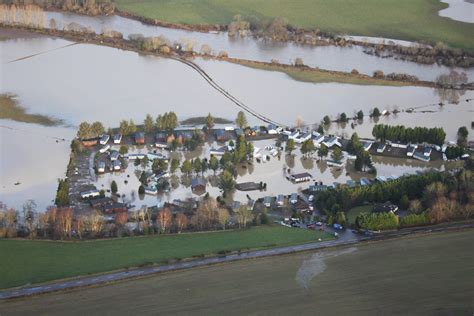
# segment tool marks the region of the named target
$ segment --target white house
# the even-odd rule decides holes
[[[103,134],[105,135],[101,135],[99,142],[102,146],[103,145],[107,144],[110,138],[111,137],[107,134]]]
[[[385,143],[381,143],[378,147],[377,149],[377,153],[382,153],[384,152],[386,148],[386,144]]]
[[[330,148],[334,146],[342,147],[342,146],[338,140],[338,137],[334,136],[326,136],[323,142],[328,148]]]
[[[430,147],[425,147],[423,153],[424,156],[426,157],[430,157],[432,152],[432,148]]]
[[[112,164],[113,166],[113,170],[116,171],[120,171],[121,169],[121,164],[119,160],[115,160],[115,162],[114,160]]]
[[[110,145],[107,145],[105,146],[99,150],[100,153],[104,153],[110,149]]]
[[[296,204],[298,201],[298,194],[296,193],[292,193],[289,200],[291,204]]]
[[[104,161],[99,161],[98,164],[97,169],[98,173],[104,173],[105,171],[105,169],[106,165]]]
[[[120,144],[122,140],[122,134],[115,134],[111,137],[113,138],[113,143],[116,144]]]
[[[364,151],[369,151],[373,144],[373,142],[371,141],[363,141],[362,144]]]
[[[297,137],[301,134],[300,133],[299,131],[296,131],[292,132],[292,133],[288,135],[288,139],[292,139],[296,141]]]
[[[309,133],[303,133],[299,135],[295,140],[295,142],[301,144],[305,142],[306,141],[311,139],[311,134]]]
[[[416,147],[412,145],[409,145],[407,149],[407,153],[406,153],[408,157],[413,157],[414,154],[416,150]]]

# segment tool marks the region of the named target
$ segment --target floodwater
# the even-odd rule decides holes
[[[72,43],[64,40],[45,37],[23,38],[0,41],[0,61],[2,65],[0,72],[0,93],[15,93],[21,105],[29,112],[53,116],[63,120],[69,125],[76,126],[82,121],[102,121],[106,127],[116,127],[121,119],[132,119],[139,124],[148,112],[154,116],[169,111],[175,111],[180,119],[204,115],[208,113],[233,120],[240,109],[212,88],[195,72],[181,63],[172,60],[88,44],[81,44],[65,47]],[[391,109],[395,106],[401,109],[423,105],[438,104],[441,99],[436,89],[417,87],[396,87],[366,86],[330,83],[316,84],[295,81],[283,73],[263,71],[223,62],[198,59],[197,63],[203,68],[225,89],[257,111],[282,124],[293,125],[298,116],[309,124],[318,122],[327,114],[335,118],[342,111],[349,115],[360,109],[367,114],[375,105],[381,109]],[[21,127],[29,128],[31,137],[2,128],[2,161],[0,168],[2,183],[0,200],[11,206],[20,207],[23,200],[34,198],[41,207],[48,205],[54,197],[57,178],[64,176],[69,152],[69,144],[34,140],[43,132],[56,137],[70,139],[75,133],[72,128],[54,127],[45,128],[35,125],[22,124]],[[419,114],[400,113],[397,117],[381,118],[395,124],[438,126],[444,127],[448,135],[447,139],[454,139],[459,125],[471,126],[473,103],[460,103],[456,105],[448,104],[439,113]],[[262,195],[272,195],[298,191],[298,186],[294,186],[281,176],[283,162],[273,162],[256,166],[253,175],[242,174],[237,181],[264,181],[270,185]],[[295,160],[294,172],[312,169],[316,180],[328,183],[335,181],[344,182],[351,177],[342,171],[338,173],[316,164],[310,168],[303,167],[310,162]],[[371,125],[369,118],[355,129],[362,137],[371,137]],[[180,188],[168,199],[183,198],[190,194],[190,188]],[[348,123],[345,129],[333,132],[350,135],[353,131]],[[16,128],[19,124],[6,120],[1,125]],[[474,98],[474,93],[468,90],[461,98]],[[256,118],[249,117],[249,124],[261,124]],[[39,55],[13,62],[9,61],[35,54]],[[19,170],[24,171],[21,176],[15,176]],[[385,174],[381,165],[378,174]],[[397,174],[390,169],[386,175]],[[217,192],[218,188],[208,188],[213,192]],[[22,184],[14,186],[17,181]]]
[[[12,207],[20,207],[27,199],[34,199],[37,204],[39,210],[44,210],[46,206],[51,205],[57,188],[57,179],[65,177],[66,167],[69,159],[70,141],[75,133],[74,129],[61,127],[46,127],[34,124],[21,123],[8,120],[0,120],[0,150],[1,154],[0,165],[0,201]]]
[[[393,72],[417,75],[420,79],[434,81],[439,75],[449,73],[451,68],[438,65],[425,65],[389,58],[381,58],[363,53],[365,48],[359,46],[347,47],[298,45],[293,43],[279,43],[271,41],[259,40],[249,37],[243,38],[239,37],[231,38],[225,32],[219,33],[202,33],[147,25],[134,20],[117,16],[111,16],[91,17],[68,13],[46,12],[46,20],[55,19],[59,29],[72,22],[78,23],[86,27],[90,27],[97,33],[101,33],[103,26],[121,32],[126,38],[130,35],[139,33],[145,36],[157,36],[162,35],[171,40],[194,44],[194,50],[199,52],[203,44],[209,45],[214,52],[227,51],[230,57],[252,60],[269,62],[273,59],[277,59],[280,63],[291,64],[298,57],[303,59],[304,63],[312,67],[349,72],[356,68],[360,73],[371,74],[376,70],[381,70],[388,74]],[[474,80],[474,68],[456,70],[467,72],[469,80]],[[406,41],[402,41],[403,45],[408,45]]]
[[[295,150],[292,156],[288,156],[283,152],[278,156],[273,157],[265,147],[275,145],[275,140],[253,141],[254,146],[261,149],[260,153],[271,157],[269,161],[261,162],[254,161],[251,165],[245,164],[237,168],[237,183],[248,182],[263,182],[267,184],[267,189],[260,191],[251,191],[247,192],[235,190],[227,197],[230,201],[235,200],[246,204],[248,197],[255,200],[267,196],[276,196],[280,194],[288,195],[292,193],[299,193],[314,181],[296,184],[286,179],[288,168],[293,173],[309,172],[314,180],[329,185],[335,182],[344,183],[348,180],[358,180],[364,176],[373,180],[374,176],[366,173],[356,172],[353,167],[353,161],[348,160],[343,168],[328,167],[324,161],[318,161],[315,154],[313,158],[303,158],[299,150]],[[169,192],[156,195],[138,195],[139,177],[142,171],[151,169],[151,161],[145,170],[141,165],[135,167],[132,160],[123,172],[106,173],[98,176],[96,182],[91,182],[99,189],[110,190],[112,181],[116,181],[118,188],[118,192],[122,197],[123,202],[130,203],[139,209],[142,205],[152,206],[156,205],[161,206],[166,202],[171,202],[175,199],[183,200],[193,197],[203,196],[205,192],[194,194],[191,189],[191,179],[197,177],[205,179],[207,184],[206,191],[212,196],[217,196],[221,194],[218,184],[218,179],[211,170],[203,174],[187,176],[183,176],[179,171],[169,179],[171,187]],[[374,156],[373,161],[379,175],[391,176],[390,175],[400,176],[426,170],[431,167],[440,170],[457,166],[453,163],[445,164],[440,161],[429,164],[408,159],[384,158]],[[218,148],[219,144],[206,144],[202,147],[197,149],[193,152],[175,152],[169,157],[178,158],[181,162],[186,159],[205,158],[210,159],[210,147]],[[143,147],[139,148],[133,147],[128,152],[135,153],[146,153],[156,149]],[[168,155],[168,151],[163,151],[164,155]],[[115,150],[119,150],[118,146],[114,146]]]
[[[471,0],[439,0],[443,3],[449,4],[449,7],[445,9],[439,11],[439,16],[446,17],[454,20],[463,22],[468,23],[474,23],[474,2]]]

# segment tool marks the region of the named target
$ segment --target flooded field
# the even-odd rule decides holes
[[[197,314],[202,315],[221,314],[296,315],[339,315],[343,314],[358,315],[400,314],[407,315],[469,315],[474,308],[472,299],[474,295],[472,263],[474,259],[472,251],[466,251],[472,244],[474,237],[472,230],[454,233],[444,233],[400,239],[337,249],[329,249],[315,252],[265,258],[158,275],[154,277],[118,283],[104,287],[91,288],[0,303],[2,315],[18,315],[28,313],[55,315],[72,314],[104,314],[98,311],[105,309],[114,314],[139,313],[145,315],[153,315],[157,313],[179,315]],[[337,304],[333,303],[336,296]]]
[[[123,119],[132,119],[139,124],[148,112],[154,116],[172,110],[182,119],[211,113],[216,116],[233,120],[240,109],[213,89],[196,73],[179,62],[106,47],[83,44],[71,46],[72,42],[40,36],[23,38],[0,41],[1,82],[0,93],[12,93],[17,95],[20,104],[29,112],[52,116],[63,120],[67,125],[76,126],[82,121],[102,121],[106,127],[115,126]],[[293,125],[298,116],[307,124],[319,122],[327,114],[335,118],[341,111],[351,115],[358,110],[363,110],[367,115],[374,106],[384,109],[405,109],[429,104],[434,113],[401,113],[396,116],[383,117],[379,121],[412,126],[440,126],[445,128],[448,140],[454,139],[459,126],[470,126],[473,110],[473,103],[446,104],[443,108],[435,105],[444,100],[437,90],[431,88],[364,86],[332,83],[318,84],[296,82],[283,73],[262,71],[223,62],[203,60],[197,60],[198,64],[231,93],[259,112],[282,124]],[[32,140],[46,128],[35,125],[26,126],[34,136],[30,137],[2,128],[1,138],[3,153],[0,171],[2,182],[0,200],[11,206],[19,207],[23,203],[20,199],[34,198],[41,207],[49,204],[54,196],[57,178],[64,175],[69,149],[69,143],[43,142]],[[298,191],[298,186],[294,186],[282,177],[283,162],[273,162],[256,167],[253,175],[243,172],[238,181],[262,181],[270,183],[265,195]],[[334,173],[317,164],[295,159],[294,171],[314,170],[315,180],[331,183],[336,180],[342,182],[355,176],[342,171]],[[49,135],[60,138],[71,139],[75,133],[73,128],[53,127],[47,129]],[[373,123],[368,118],[354,129],[363,137],[370,137]],[[350,137],[353,131],[349,123],[345,127],[332,124],[330,131]],[[385,172],[383,163],[378,167],[380,174],[398,174],[390,167]],[[176,190],[176,197],[189,196],[189,188]],[[474,92],[466,91],[459,99],[474,98]],[[5,120],[2,124],[8,127],[17,127],[17,123]],[[248,116],[250,124],[262,124],[256,118]],[[30,55],[36,55],[16,62],[11,61]],[[11,170],[24,170],[21,177]],[[108,179],[102,179],[104,187],[108,186]],[[277,172],[279,181],[271,177]],[[27,186],[36,185],[34,189],[27,190]],[[37,155],[30,154],[33,147]],[[217,188],[210,188],[211,192],[216,192]],[[46,177],[40,175],[48,170]],[[416,168],[407,170],[413,173]],[[21,185],[13,186],[20,181]]]
[[[449,73],[450,68],[438,65],[425,65],[388,58],[381,58],[364,53],[364,48],[359,46],[347,47],[298,45],[293,43],[279,43],[271,41],[257,40],[251,37],[242,38],[240,37],[230,38],[226,32],[216,34],[195,32],[147,25],[137,21],[117,16],[90,17],[67,13],[46,12],[46,20],[54,19],[58,24],[59,29],[70,23],[74,22],[93,29],[97,33],[102,32],[102,28],[106,27],[121,32],[126,38],[130,35],[139,33],[145,36],[157,36],[162,35],[171,40],[192,43],[195,51],[200,51],[202,45],[207,43],[216,54],[220,51],[227,51],[230,57],[252,60],[269,62],[273,59],[277,59],[282,63],[292,64],[297,57],[302,58],[305,63],[312,67],[349,72],[356,68],[360,73],[371,74],[376,70],[382,70],[387,74],[392,72],[407,73],[418,76],[421,80],[434,80],[441,74]],[[474,80],[474,69],[457,69],[467,73],[470,80]],[[410,45],[406,42],[401,42],[405,45]]]
[[[440,0],[441,2],[449,4],[449,7],[445,9],[439,11],[439,15],[445,17],[458,21],[469,23],[474,23],[474,2],[471,0]]]

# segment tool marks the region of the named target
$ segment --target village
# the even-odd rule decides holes
[[[429,170],[431,161],[446,161],[448,148],[456,148],[456,144],[452,142],[439,145],[424,143],[406,143],[376,139],[346,139],[333,135],[324,135],[321,129],[279,127],[273,124],[249,127],[244,124],[213,124],[213,117],[209,114],[210,123],[192,126],[177,126],[163,131],[145,127],[124,135],[118,129],[90,138],[79,139],[84,153],[76,155],[68,174],[70,204],[77,214],[86,214],[92,210],[101,212],[107,220],[113,221],[117,214],[147,210],[154,216],[163,208],[171,209],[173,214],[184,213],[190,214],[190,209],[196,209],[202,201],[210,196],[216,198],[219,204],[233,214],[238,214],[244,207],[250,214],[264,214],[284,226],[315,228],[315,223],[321,226],[328,214],[314,207],[315,198],[322,192],[343,187],[362,187],[396,180],[404,174],[378,174],[371,157],[418,161],[425,165],[423,170]],[[388,201],[373,208],[384,209],[384,205],[394,212],[398,211],[398,206]],[[239,144],[243,144],[244,152],[237,160],[234,153],[242,150]],[[227,226],[236,225],[237,221],[230,216]],[[358,153],[353,150],[355,141],[362,150]],[[299,158],[302,166],[295,166],[295,157]],[[343,229],[342,225],[334,222],[334,228]],[[319,174],[322,170],[331,170],[327,175]],[[416,169],[405,174],[424,172]],[[242,111],[239,115],[246,122],[245,115]],[[468,158],[467,153],[457,158]],[[313,170],[315,163],[319,172]],[[348,180],[337,181],[338,177]],[[231,176],[225,180],[225,173]]]

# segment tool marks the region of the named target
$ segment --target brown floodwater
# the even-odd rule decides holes
[[[45,12],[46,20],[46,27],[48,27],[50,19],[55,19],[59,29],[72,22],[78,23],[86,27],[90,27],[97,33],[101,33],[103,26],[121,32],[126,38],[131,34],[141,33],[145,36],[164,36],[172,41],[178,41],[192,45],[195,51],[200,51],[202,45],[207,43],[216,54],[223,50],[228,52],[230,57],[269,62],[273,59],[278,59],[281,63],[292,64],[297,57],[302,58],[305,63],[312,67],[349,72],[355,68],[361,73],[371,74],[376,70],[381,70],[387,73],[397,72],[413,74],[424,80],[434,80],[441,74],[449,73],[452,68],[440,65],[425,65],[389,58],[381,58],[364,53],[364,48],[359,46],[347,47],[301,45],[292,43],[280,43],[248,37],[243,38],[239,37],[232,38],[225,32],[217,33],[207,33],[195,32],[149,25],[130,19],[117,16],[108,16],[92,17],[79,15],[71,13],[51,12]],[[466,72],[471,81],[474,79],[474,68],[457,70]],[[403,45],[418,45],[402,41],[387,39],[387,43],[393,41]]]
[[[85,44],[65,47],[72,42],[44,37],[10,39],[0,41],[0,92],[17,94],[20,105],[30,112],[62,118],[69,126],[76,126],[82,121],[101,120],[106,126],[117,126],[120,119],[132,119],[140,123],[148,112],[154,116],[172,110],[182,119],[211,113],[216,116],[233,119],[240,109],[208,85],[196,72],[176,61],[111,48]],[[435,89],[419,87],[396,87],[366,86],[330,83],[318,84],[299,82],[282,73],[258,70],[218,61],[198,60],[199,64],[224,88],[257,111],[281,123],[292,125],[299,116],[308,124],[318,122],[327,114],[335,117],[342,112],[351,114],[360,109],[367,113],[376,105],[381,109],[406,108],[439,103],[442,99]],[[54,197],[57,178],[64,176],[70,144],[36,138],[46,131],[48,135],[69,139],[75,134],[74,128],[58,127],[45,128],[37,125],[20,124],[31,132],[25,135],[13,130],[1,129],[2,160],[0,167],[2,182],[0,200],[11,206],[19,207],[26,200],[33,197],[43,209]],[[326,183],[343,182],[358,175],[348,175],[343,171],[336,171],[314,162],[297,159],[293,162],[282,160],[254,166],[253,174],[243,173],[237,181],[262,181],[268,183],[267,192],[250,195],[254,197],[299,191],[300,186],[289,183],[282,176],[283,164],[294,164],[294,171],[311,170],[315,178]],[[442,108],[434,106],[435,113],[401,114],[379,119],[394,124],[433,126],[445,127],[449,139],[454,139],[459,125],[470,126],[473,111],[472,102],[449,104]],[[358,125],[355,130],[363,137],[370,137],[372,122],[367,118],[362,125]],[[166,199],[182,198],[190,195],[190,188],[178,186]],[[396,174],[399,169],[380,165],[378,169],[381,175]],[[332,132],[349,135],[353,132],[349,124],[343,129],[333,124]],[[17,128],[19,124],[4,119],[1,125]],[[468,90],[460,99],[472,98],[474,93]],[[401,171],[414,172],[419,168],[406,166]],[[256,118],[249,117],[250,124],[261,124]],[[127,195],[138,188],[130,183]],[[33,57],[14,62],[9,62],[29,55]],[[217,194],[218,189],[210,187],[209,192]],[[102,179],[104,186],[108,186],[107,179]],[[236,193],[238,199],[246,195]]]

